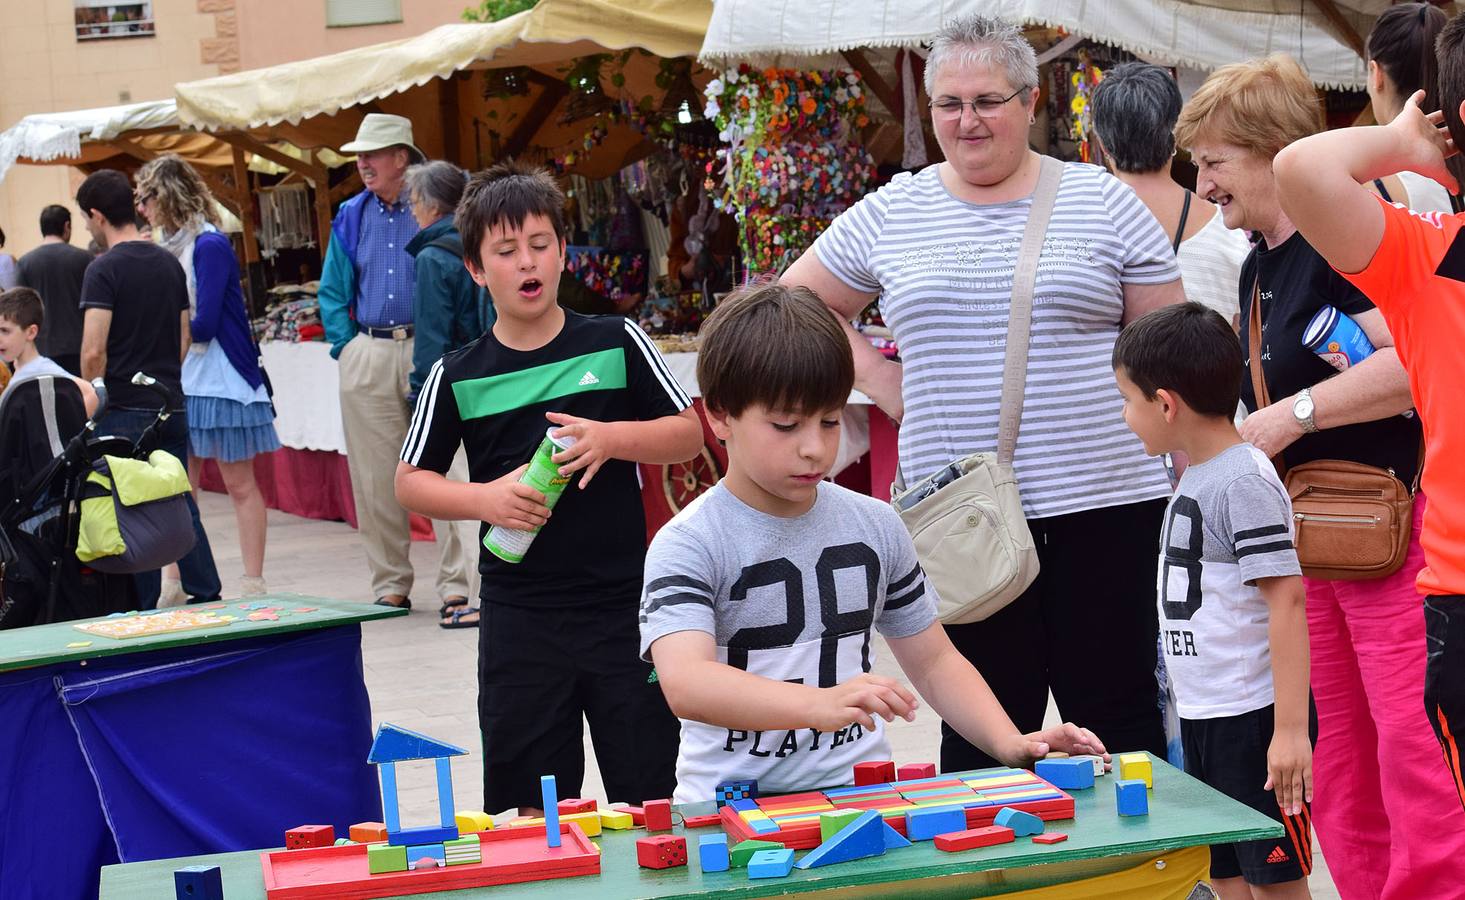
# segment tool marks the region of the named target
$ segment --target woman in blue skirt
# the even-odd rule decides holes
[[[242,294],[240,269],[230,240],[220,230],[215,201],[199,174],[178,156],[169,153],[146,164],[137,174],[137,205],[165,246],[179,259],[187,277],[191,309],[190,327],[192,342],[183,362],[182,379],[188,416],[190,447],[189,473],[196,490],[203,459],[215,460],[236,511],[244,573],[238,594],[245,596],[266,593],[263,571],[267,512],[254,475],[253,456],[281,447],[273,423],[274,415]],[[161,604],[168,602],[171,584],[165,577]]]

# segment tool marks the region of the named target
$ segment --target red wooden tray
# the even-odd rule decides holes
[[[575,876],[600,874],[600,854],[577,823],[561,823],[562,846],[550,849],[547,844],[544,825],[479,832],[483,853],[481,863],[371,875],[368,870],[366,844],[265,852],[260,855],[268,900],[361,900]]]

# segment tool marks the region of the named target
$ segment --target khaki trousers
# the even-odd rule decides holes
[[[409,374],[412,368],[413,340],[390,340],[359,334],[344,347],[339,357],[340,405],[359,530],[367,555],[374,598],[395,594],[409,597],[414,581],[409,555],[411,537],[408,515],[394,497],[394,476],[412,411],[406,403]],[[477,523],[433,522],[440,553],[435,585],[439,596],[473,596],[469,588],[473,575],[473,539],[464,534],[470,529],[475,535]],[[460,481],[467,481],[466,460],[460,448],[447,477]]]

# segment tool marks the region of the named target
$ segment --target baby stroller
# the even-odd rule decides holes
[[[96,412],[87,419],[80,389],[69,379],[43,376],[15,385],[0,406],[0,589],[0,629],[95,617],[139,608],[133,575],[101,571],[97,566],[84,564],[76,557],[82,500],[107,494],[88,478],[104,464],[104,456],[141,459],[156,447],[158,432],[174,405],[170,390],[140,372],[131,381],[159,395],[159,414],[136,442],[121,437],[97,435],[98,423],[108,405],[102,380],[93,381],[99,400]]]

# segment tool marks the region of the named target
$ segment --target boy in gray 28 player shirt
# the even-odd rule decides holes
[[[1221,316],[1196,302],[1153,311],[1128,325],[1115,344],[1113,363],[1127,423],[1152,455],[1182,451],[1190,461],[1167,508],[1160,549],[1158,605],[1162,651],[1176,693],[1186,771],[1225,794],[1285,824],[1285,837],[1211,846],[1212,884],[1225,896],[1306,897],[1311,857],[1310,812],[1314,726],[1310,726],[1308,638],[1302,575],[1292,540],[1290,500],[1270,461],[1259,449],[1241,440],[1233,420],[1241,383],[1241,352],[1236,335]]]
[[[675,798],[677,803],[711,800],[717,783],[753,778],[764,791],[794,791],[850,783],[855,763],[891,758],[884,722],[913,717],[918,703],[911,691],[895,680],[872,675],[872,628],[878,628],[915,688],[962,736],[1009,765],[1025,765],[1053,750],[1108,755],[1096,736],[1070,723],[1030,734],[1019,733],[979,673],[955,650],[936,618],[936,598],[919,565],[910,537],[890,506],[823,481],[838,454],[841,410],[854,383],[853,357],[843,328],[812,291],[770,283],[724,299],[702,329],[697,378],[712,429],[727,446],[729,463],[724,479],[659,531],[647,554],[641,610],[641,653],[654,662],[669,705],[682,720]]]

